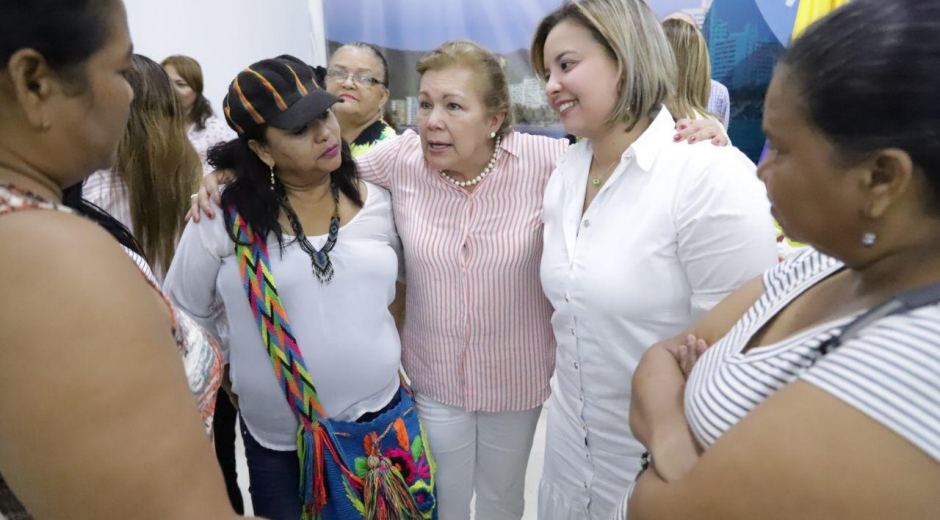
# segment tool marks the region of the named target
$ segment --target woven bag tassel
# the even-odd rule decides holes
[[[304,500],[302,515],[302,520],[319,520],[321,512],[327,501],[327,494],[325,486],[326,477],[325,472],[323,438],[325,433],[318,421],[313,426],[313,432],[308,431],[301,422],[298,428],[298,439],[300,471],[300,492]]]
[[[366,520],[421,520],[423,517],[398,468],[386,457],[382,456],[379,449],[380,441],[373,432],[372,451],[367,460],[367,472],[363,488],[363,500]]]

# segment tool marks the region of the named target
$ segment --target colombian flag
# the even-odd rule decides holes
[[[800,0],[791,40],[794,39],[815,21],[825,16],[833,10],[843,5],[847,4],[850,0]]]

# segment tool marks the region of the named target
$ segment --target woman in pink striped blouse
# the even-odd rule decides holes
[[[523,514],[524,475],[540,410],[549,393],[548,382],[554,366],[554,341],[550,324],[551,308],[541,289],[538,274],[542,243],[541,211],[544,188],[556,161],[567,148],[567,141],[513,132],[507,81],[494,55],[470,41],[451,41],[424,56],[417,66],[421,76],[417,134],[411,131],[357,159],[363,178],[391,190],[396,222],[404,246],[407,292],[402,361],[415,389],[417,406],[438,464],[439,503],[441,519],[470,519],[470,501],[475,490],[477,518],[518,520]]]
[[[417,66],[420,75],[418,133],[407,131],[398,138],[385,141],[356,159],[362,178],[391,191],[395,221],[403,244],[407,290],[405,323],[402,338],[402,361],[415,391],[418,410],[437,463],[438,507],[442,520],[470,520],[470,500],[476,491],[476,518],[491,520],[519,520],[523,513],[525,472],[542,403],[548,398],[555,357],[555,342],[550,321],[553,310],[542,289],[538,273],[542,251],[542,206],[546,183],[569,142],[512,131],[508,82],[495,56],[474,42],[459,40],[448,42],[425,55]],[[719,134],[716,126],[703,128],[706,139]],[[205,182],[209,192],[216,193],[212,175]],[[207,203],[203,189],[199,197]]]

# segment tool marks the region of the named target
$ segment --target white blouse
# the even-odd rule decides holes
[[[776,263],[775,233],[765,189],[756,176],[754,164],[735,148],[673,142],[673,118],[664,107],[647,131],[622,155],[620,163],[583,215],[582,211],[593,152],[588,139],[574,145],[559,163],[548,184],[544,204],[545,242],[541,268],[542,285],[554,308],[552,324],[557,342],[556,367],[552,382],[545,464],[539,499],[540,519],[608,519],[638,471],[642,445],[632,437],[628,425],[632,374],[645,350],[656,342],[679,333],[729,293]]]
[[[134,229],[130,211],[127,187],[121,178],[111,170],[99,170],[84,180],[82,190],[82,197],[102,209],[121,223],[132,233]]]
[[[213,145],[235,139],[237,135],[227,124],[224,120],[216,116],[210,116],[205,123],[205,129],[199,130],[195,124],[190,125],[188,129],[188,136],[194,148],[199,155],[203,165],[204,174],[210,173],[214,169],[207,163],[207,155],[208,151]]]
[[[401,246],[395,230],[388,191],[368,183],[364,207],[348,222],[342,222],[336,244],[330,255],[336,273],[330,284],[320,284],[313,275],[310,257],[287,235],[283,251],[279,251],[275,237],[269,237],[270,267],[295,336],[327,416],[341,421],[353,421],[364,413],[382,409],[399,389],[400,341],[395,322],[388,308],[394,299]],[[227,344],[222,349],[229,359],[234,393],[238,394],[241,414],[252,435],[266,448],[284,451],[295,450],[297,421],[278,383],[246,295],[233,245],[220,209],[216,208],[217,217],[187,224],[163,287],[172,302],[217,336],[214,304],[219,297],[226,310],[229,331]],[[307,237],[317,250],[326,242],[326,235]]]

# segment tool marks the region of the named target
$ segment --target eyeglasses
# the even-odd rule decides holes
[[[366,74],[359,74],[351,73],[336,69],[328,69],[326,76],[329,80],[339,83],[346,82],[347,78],[351,78],[353,82],[361,86],[368,86],[381,85],[385,86],[385,82],[375,78]]]

